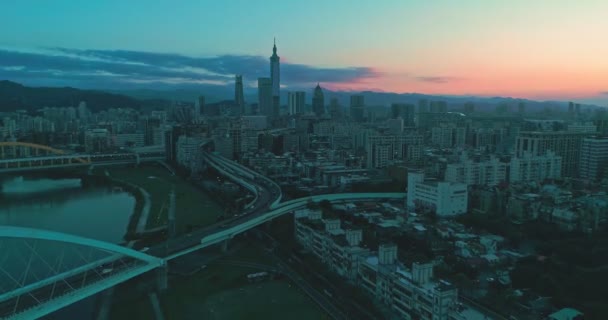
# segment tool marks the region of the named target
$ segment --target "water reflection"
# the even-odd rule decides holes
[[[0,200],[0,225],[8,225],[38,228],[68,233],[100,240],[117,243],[121,242],[126,233],[129,220],[135,205],[135,199],[130,194],[123,192],[113,192],[108,188],[82,188],[80,179],[64,179],[60,180],[44,179],[29,179],[22,177],[17,177],[2,182],[2,188]]]
[[[126,233],[129,220],[135,206],[135,198],[125,192],[114,192],[109,188],[83,188],[80,179],[54,179],[19,177],[15,177],[0,181],[0,225],[7,225],[29,227],[57,231],[115,243],[123,242],[123,238]],[[47,316],[43,319],[93,319],[95,298],[91,297]],[[16,261],[12,261],[13,265],[7,264],[2,266],[6,269],[21,267]],[[61,251],[51,245],[47,245],[44,249]],[[68,267],[72,261],[67,258],[63,261]],[[35,270],[38,277],[44,270]],[[79,262],[74,257],[74,263]]]

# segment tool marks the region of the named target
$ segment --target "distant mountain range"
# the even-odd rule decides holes
[[[142,101],[128,96],[92,90],[84,90],[68,87],[59,88],[53,87],[27,87],[17,83],[9,81],[0,81],[0,111],[12,111],[20,109],[31,111],[44,107],[66,107],[70,106],[77,107],[81,101],[85,101],[89,109],[95,111],[106,109],[109,107],[122,107],[141,108]]]
[[[420,99],[447,101],[449,108],[455,110],[462,109],[465,102],[473,102],[477,111],[494,110],[494,107],[500,104],[507,104],[511,111],[516,111],[519,102],[525,102],[527,112],[535,112],[547,109],[564,110],[568,107],[568,101],[539,101],[506,97],[449,96],[437,95],[430,95],[415,93],[399,93],[364,91],[359,92],[331,91],[324,88],[325,102],[328,105],[331,98],[336,98],[344,108],[350,105],[350,96],[354,94],[360,94],[364,96],[366,105],[371,106],[389,106],[393,103],[408,103],[417,104]],[[156,90],[136,90],[114,91],[113,92],[141,99],[163,99],[194,102],[199,95],[204,95],[207,103],[211,103],[233,98],[234,94],[233,88],[226,86],[218,86],[208,85],[196,90],[192,89]],[[287,97],[287,91],[301,90],[306,92],[306,102],[311,105],[312,95],[312,89],[293,89],[281,91],[281,102],[286,105]],[[245,99],[247,103],[257,103],[257,89],[248,87],[245,91]],[[601,108],[595,104],[581,104],[582,110]]]
[[[4,80],[0,82],[0,111],[12,111],[20,109],[31,111],[44,107],[55,107],[78,106],[80,101],[85,101],[92,112],[117,107],[143,108],[162,107],[169,105],[174,101],[181,101],[194,102],[199,95],[204,95],[207,103],[211,103],[233,98],[234,94],[232,87],[207,85],[194,88],[167,90],[152,90],[144,89],[119,91],[89,90],[84,90],[68,87],[29,87],[13,82]],[[408,93],[404,94],[366,91],[360,93],[324,90],[325,96],[325,103],[329,104],[330,98],[337,98],[341,105],[345,107],[349,106],[350,96],[354,94],[363,94],[367,106],[388,106],[392,103],[411,103],[416,104],[420,99],[435,100],[445,100],[448,104],[448,109],[460,110],[465,102],[474,102],[476,110],[493,110],[496,105],[503,104],[509,105],[511,110],[516,111],[518,102],[523,101],[528,112],[542,111],[548,108],[562,110],[567,108],[568,102],[562,101],[539,101],[500,97],[450,96],[443,96]],[[257,102],[257,90],[253,88],[246,88],[245,93],[246,102],[251,103]],[[583,110],[600,108],[596,105],[581,104]],[[305,90],[307,103],[311,102],[312,90]],[[285,102],[287,98],[287,90],[283,90],[281,94],[281,101]]]

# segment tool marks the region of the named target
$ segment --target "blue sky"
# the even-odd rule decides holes
[[[267,72],[267,65],[239,72],[240,66],[250,66],[252,56],[262,61],[268,58],[275,35],[282,61],[284,84],[288,87],[307,86],[316,80],[335,90],[381,89],[386,91],[443,94],[505,95],[528,98],[593,99],[607,101],[608,79],[608,42],[602,40],[608,27],[608,2],[600,0],[576,2],[563,0],[505,1],[448,0],[439,2],[398,0],[266,1],[227,0],[223,1],[191,0],[174,1],[156,0],[102,1],[44,0],[21,0],[4,3],[0,15],[0,52],[6,59],[0,61],[0,77],[39,83],[67,83],[77,86],[91,85],[96,76],[100,87],[113,81],[106,76],[125,66],[96,70],[101,66],[86,62],[74,79],[67,73],[52,75],[61,65],[56,56],[66,57],[66,50],[71,50],[72,64],[78,64],[84,52],[95,51],[113,59],[113,51],[128,52],[139,59],[145,54],[172,54],[169,59],[181,61],[185,57],[235,64],[224,71],[242,73],[251,80]],[[29,65],[15,65],[24,52],[47,56],[46,75],[39,63],[36,71]],[[180,77],[155,73],[158,81],[139,81],[136,73],[121,74],[121,82],[131,78],[142,85],[180,82]],[[193,77],[199,72],[202,83],[216,81],[206,71],[194,70]],[[82,74],[89,75],[89,83],[82,83]],[[189,79],[182,79],[185,84],[197,84]],[[135,60],[131,63],[146,63]]]

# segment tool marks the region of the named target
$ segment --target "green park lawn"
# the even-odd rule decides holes
[[[203,226],[212,224],[223,212],[222,207],[201,190],[197,188],[181,177],[172,175],[168,170],[159,166],[146,165],[137,168],[119,167],[109,167],[103,169],[108,171],[109,175],[113,178],[125,181],[138,186],[145,190],[150,194],[151,202],[150,214],[148,218],[147,225],[148,229],[166,225],[168,220],[168,213],[169,195],[172,189],[175,188],[176,196],[176,232],[181,233],[186,232],[188,226]],[[98,168],[99,172],[102,168]]]
[[[166,319],[290,319],[328,319],[325,313],[304,293],[286,279],[280,280],[269,280],[257,283],[248,283],[246,275],[260,270],[223,264],[222,260],[233,260],[252,262],[262,264],[270,264],[271,260],[264,256],[263,250],[252,245],[244,245],[226,256],[210,263],[206,268],[191,276],[179,276],[171,277],[168,290],[161,295],[161,305]],[[145,297],[136,298],[132,297],[115,304],[112,309],[111,319],[152,319],[153,315],[150,303]]]

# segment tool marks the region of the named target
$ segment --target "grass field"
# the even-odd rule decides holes
[[[176,195],[176,229],[178,233],[185,233],[188,225],[199,226],[204,226],[214,223],[218,217],[223,213],[222,207],[201,190],[196,188],[187,181],[177,176],[173,176],[168,170],[159,166],[146,165],[136,168],[118,167],[100,168],[96,170],[107,170],[112,177],[131,183],[140,187],[145,190],[150,194],[151,202],[150,214],[147,223],[147,228],[153,228],[167,224],[168,216],[168,204],[169,194],[174,186]]]
[[[277,281],[263,282],[265,283],[254,284],[221,292],[206,299],[203,303],[196,306],[192,319],[264,319],[268,320],[275,319],[305,320],[314,319],[329,319],[320,309],[312,307],[309,299],[305,294],[300,292],[292,285],[287,282]],[[183,309],[186,313],[182,319],[188,319],[187,315],[191,312],[187,309]]]
[[[254,284],[247,283],[246,275],[258,271],[250,268],[224,265],[218,262],[211,262],[206,268],[194,275],[186,277],[170,277],[169,288],[161,297],[161,303],[166,319],[284,319],[327,319],[325,313],[301,291],[287,280],[271,280]],[[114,305],[111,314],[111,319],[153,319],[150,302],[144,297],[129,297]],[[224,259],[253,262],[263,264],[270,264],[271,260],[265,256],[263,250],[253,245],[245,244],[220,260]]]

